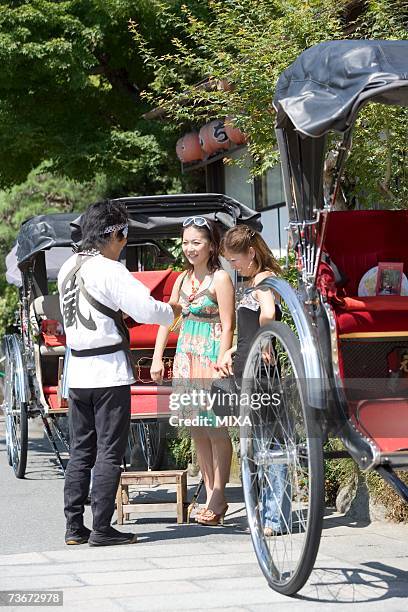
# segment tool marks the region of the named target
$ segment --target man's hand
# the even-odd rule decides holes
[[[163,381],[165,368],[162,360],[153,360],[151,365],[150,372],[151,379],[155,382],[159,384]]]

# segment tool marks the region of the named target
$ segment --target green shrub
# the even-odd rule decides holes
[[[188,464],[192,462],[193,449],[192,448],[192,441],[190,436],[185,428],[178,428],[176,432],[176,437],[173,437],[167,440],[167,448],[169,456],[169,463],[173,463],[178,469],[187,469]]]

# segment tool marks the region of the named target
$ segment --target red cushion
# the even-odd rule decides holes
[[[149,271],[132,272],[132,276],[141,282],[150,290],[151,294],[161,285],[162,285],[168,276],[174,272],[170,269],[165,269],[167,270]]]
[[[129,327],[130,339],[130,345],[132,349],[152,349],[154,348],[159,325],[145,324],[137,324],[132,321]],[[171,332],[169,335],[167,345],[168,348],[176,348],[178,337],[178,333]]]
[[[168,417],[170,412],[169,407],[169,397],[172,392],[171,386],[141,385],[133,385],[131,388],[131,414],[133,418],[147,418]]]
[[[338,331],[338,335],[385,332],[408,332],[408,296],[372,296],[362,298],[358,297],[354,298],[345,298],[342,306],[336,306],[335,308]]]
[[[382,452],[391,452],[406,449],[408,449],[408,399],[403,399],[394,398],[390,399],[366,400],[359,402],[353,420],[362,433],[373,439]]]
[[[152,297],[164,302],[168,302],[176,279],[182,272],[168,270],[132,272],[133,276],[142,282],[150,289]],[[129,329],[130,335],[130,344],[132,349],[154,348],[158,329],[157,325],[137,323],[131,319],[127,319],[126,323]],[[167,346],[170,348],[175,348],[177,344],[178,334],[171,332],[169,336]]]
[[[54,347],[65,346],[66,344],[66,336],[64,335],[55,335],[51,334],[41,333],[41,336],[45,345],[47,346]]]
[[[349,312],[354,311],[368,311],[372,312],[377,311],[383,312],[384,311],[404,311],[408,310],[408,296],[368,296],[366,297],[348,297],[344,298],[344,302],[341,308]]]
[[[170,415],[169,402],[169,397],[172,391],[171,386],[141,385],[133,385],[131,388],[131,412],[132,418],[152,418],[167,417]],[[44,394],[49,405],[50,410],[61,410],[57,395],[57,386],[43,386]]]
[[[50,347],[65,346],[66,342],[66,338],[64,334],[59,332],[63,332],[63,328],[60,322],[56,320],[52,319],[43,319],[40,326],[41,336],[45,345]]]

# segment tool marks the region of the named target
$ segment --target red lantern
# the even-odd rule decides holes
[[[199,137],[197,132],[191,132],[186,134],[177,141],[176,148],[176,152],[179,159],[181,161],[184,163],[192,162],[203,158],[203,152],[201,148],[200,143]]]
[[[220,120],[214,120],[202,127],[199,132],[200,146],[209,156],[217,151],[227,149],[229,148],[230,142],[225,130],[224,122]]]
[[[227,117],[224,124],[225,126],[225,131],[228,137],[233,143],[239,145],[247,143],[247,137],[240,129],[233,126],[233,120],[231,117]]]

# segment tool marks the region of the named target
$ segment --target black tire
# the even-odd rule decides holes
[[[139,420],[131,423],[128,441],[128,459],[129,463],[133,463],[136,455],[136,461],[141,463],[143,468],[147,470],[158,470],[162,465],[165,444],[164,424],[157,421],[149,421]]]
[[[275,322],[261,328],[255,337],[247,358],[244,370],[241,393],[241,419],[249,417],[250,424],[241,426],[241,450],[243,486],[251,537],[259,564],[271,588],[284,595],[293,595],[301,589],[309,577],[314,565],[320,542],[324,508],[323,444],[317,414],[307,403],[305,391],[305,377],[300,344],[290,327],[282,323]],[[254,409],[254,393],[261,393],[266,404]],[[249,394],[251,401],[243,402],[244,393]],[[276,533],[278,529],[283,530],[281,534]]]

